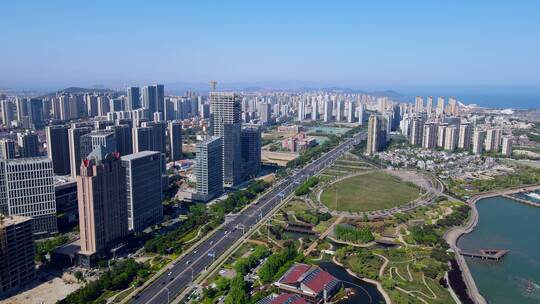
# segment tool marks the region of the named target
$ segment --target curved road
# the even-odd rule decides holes
[[[295,173],[283,179],[270,190],[258,199],[258,203],[250,205],[229,221],[223,231],[219,231],[201,243],[188,254],[176,261],[174,265],[132,299],[131,303],[142,304],[150,303],[154,304],[163,303],[169,303],[201,273],[208,267],[243,235],[243,231],[234,227],[243,226],[247,230],[253,226],[263,218],[278,204],[308,178],[332,164],[334,160],[350,149],[353,144],[357,144],[366,137],[365,132],[361,132]]]

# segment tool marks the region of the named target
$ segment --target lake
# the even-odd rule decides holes
[[[515,303],[525,304],[540,303],[540,208],[522,204],[512,200],[501,197],[485,198],[477,202],[477,206],[479,213],[479,221],[473,232],[460,238],[458,245],[462,250],[475,252],[482,248],[491,249],[508,249],[509,253],[499,262],[490,261],[468,258],[466,260],[480,292],[490,304]]]

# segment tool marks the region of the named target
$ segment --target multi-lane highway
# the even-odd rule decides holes
[[[151,303],[155,304],[162,303],[168,303],[185,288],[202,272],[208,267],[222,254],[238,240],[242,237],[243,233],[263,219],[270,211],[309,177],[330,165],[336,159],[351,148],[353,144],[356,144],[365,139],[365,132],[357,134],[353,137],[293,174],[284,178],[258,199],[258,204],[252,204],[237,215],[230,217],[223,230],[217,232],[201,243],[188,254],[181,258],[167,271],[134,297],[131,303]]]

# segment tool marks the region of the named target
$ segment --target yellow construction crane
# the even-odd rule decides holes
[[[212,88],[213,93],[214,92],[216,91],[217,81],[213,80],[209,82]]]

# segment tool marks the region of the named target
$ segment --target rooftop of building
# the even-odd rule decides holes
[[[153,155],[160,154],[160,152],[158,151],[143,151],[139,152],[127,155],[121,157],[122,160],[132,160]]]
[[[207,144],[213,141],[222,138],[218,136],[209,136],[205,138],[196,144]]]
[[[339,282],[339,280],[327,272],[316,266],[311,266],[306,264],[296,263],[276,282],[276,285],[280,286],[284,285],[290,288],[301,290],[302,292],[318,294],[324,290],[332,290]],[[305,288],[301,287],[305,285]]]
[[[45,162],[52,162],[48,157],[44,156],[41,156],[37,157],[33,157],[19,158],[4,160],[5,161],[12,164],[24,164],[28,163]]]
[[[31,220],[31,217],[29,217],[14,215],[7,216],[0,213],[0,227],[5,227],[18,224]]]
[[[307,304],[307,303],[301,296],[284,293],[285,294],[275,295],[270,295],[256,303],[258,304]]]
[[[113,134],[114,134],[114,132],[110,130],[106,130],[107,129],[103,130],[95,130],[90,133],[83,135],[84,136],[95,136],[93,137],[100,136],[109,136]]]
[[[54,186],[59,186],[72,183],[76,183],[76,179],[69,175],[62,176],[58,176],[56,175],[54,176],[53,177],[53,182]]]

